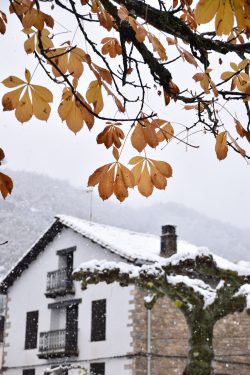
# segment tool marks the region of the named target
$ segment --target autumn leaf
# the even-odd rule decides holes
[[[103,55],[110,54],[108,55],[112,58],[114,58],[118,55],[121,55],[122,53],[122,49],[119,42],[116,38],[106,37],[104,38],[103,38],[101,42],[103,45],[102,50],[101,50]]]
[[[121,123],[117,122],[112,123],[108,122],[106,123],[109,124],[105,127],[101,133],[99,133],[96,139],[98,144],[104,144],[106,148],[110,148],[113,144],[114,145],[118,148],[122,147],[121,146],[121,139],[124,139],[125,136],[124,133],[120,127]]]
[[[92,81],[89,86],[86,93],[86,98],[88,102],[88,103],[93,104],[95,113],[99,114],[102,110],[104,106],[102,94],[101,86],[97,79],[96,81]]]
[[[94,117],[92,113],[90,113],[91,108],[81,95],[81,94],[77,92],[75,93],[79,100],[76,99],[72,92],[69,88],[64,88],[62,95],[62,100],[58,108],[58,113],[62,121],[66,121],[68,128],[76,134],[83,126],[84,122],[86,123],[89,129],[91,129],[94,123]],[[81,100],[84,105],[81,104],[80,100]]]
[[[169,122],[165,120],[161,119],[154,119],[151,124],[156,128],[158,128],[159,129],[156,135],[159,142],[166,141],[164,140],[168,141],[172,138],[174,134],[174,130],[172,124]]]
[[[106,69],[99,66],[94,63],[92,64],[97,71],[101,78],[107,82],[108,84],[112,84],[112,76],[109,70]]]
[[[210,82],[209,74],[211,71],[211,69],[207,69],[204,73],[196,73],[193,77],[193,79],[197,82],[199,82],[201,87],[204,91],[204,92],[208,94],[211,91],[209,90]]]
[[[14,90],[5,94],[4,95],[2,98],[3,111],[10,111],[16,108],[19,102],[20,96],[23,90],[23,87],[21,87]]]
[[[5,157],[5,154],[2,148],[0,148],[0,166],[1,164],[1,163]]]
[[[182,58],[190,64],[194,65],[197,69],[198,65],[196,61],[194,56],[189,52],[183,48],[181,48],[177,46],[178,51],[179,51]]]
[[[140,152],[148,145],[153,148],[155,148],[159,143],[156,133],[154,124],[149,122],[149,120],[144,118],[144,114],[142,114],[140,119],[135,126],[133,132],[131,136],[131,143],[134,148],[138,151]]]
[[[103,81],[102,84],[102,85],[108,95],[112,96],[113,99],[119,111],[119,112],[124,113],[125,111],[125,109],[121,102],[118,98],[110,89]]]
[[[165,177],[168,178],[172,177],[172,167],[167,162],[163,161],[156,160],[150,159],[149,159],[154,165],[159,172]]]
[[[5,94],[2,98],[3,111],[11,111],[15,109],[15,115],[18,121],[22,122],[26,122],[30,120],[33,115],[40,120],[47,121],[50,114],[51,109],[49,103],[53,102],[53,96],[51,92],[46,88],[42,86],[38,85],[34,85],[30,83],[31,79],[31,75],[30,71],[26,68],[25,73],[26,82],[14,76],[10,76],[1,82],[7,87],[12,87],[10,88],[21,86],[15,90],[9,92]]]
[[[233,70],[231,71],[226,71],[221,74],[221,79],[225,81],[232,79],[231,84],[231,90],[233,90],[237,87],[239,91],[240,91],[244,92],[247,87],[247,86],[250,81],[250,75],[241,70],[246,68],[249,64],[249,60],[245,59],[244,59],[238,64],[231,62],[230,65]]]
[[[12,88],[17,87],[21,85],[24,85],[25,83],[25,81],[24,81],[19,78],[15,76],[9,76],[9,77],[3,80],[2,83],[5,86],[9,88]]]
[[[246,132],[244,128],[240,122],[239,120],[235,119],[234,118],[236,130],[237,132],[240,136],[240,137],[244,137],[245,136],[245,132]]]
[[[45,24],[49,27],[53,28],[54,24],[54,22],[53,18],[49,15],[39,10],[32,8],[25,13],[23,17],[22,22],[24,28],[30,28],[33,26],[40,31],[44,29]]]
[[[161,43],[157,37],[150,33],[147,34],[149,42],[152,44],[153,48],[153,50],[157,52],[161,60],[163,61],[167,60],[167,56],[165,48],[162,43]]]
[[[226,131],[219,133],[216,137],[216,141],[215,148],[216,154],[218,159],[221,160],[225,159],[227,156],[228,151],[227,138],[227,131]]]
[[[108,163],[110,164],[104,164],[106,165],[102,166],[95,170],[95,172],[89,177],[88,182],[88,186],[93,186],[93,187],[99,184],[101,178],[103,174],[105,174],[108,170],[112,163]]]
[[[125,166],[121,164],[120,165],[121,171],[125,186],[128,188],[133,188],[135,185],[135,181],[133,173]]]
[[[84,70],[83,62],[88,62],[87,55],[81,48],[75,48],[68,46],[63,48],[51,49],[45,54],[48,58],[48,62],[53,65],[52,66],[52,71],[55,77],[58,77],[62,75],[67,73],[67,72],[75,78],[79,79],[82,74]]]
[[[145,163],[138,183],[138,190],[143,196],[148,197],[152,194],[153,190],[153,184],[149,172],[147,163]]]
[[[12,179],[8,176],[0,172],[0,191],[4,199],[6,198],[8,194],[11,194],[13,187],[13,183]]]
[[[115,163],[110,163],[98,168],[89,178],[88,182],[88,186],[93,186],[98,185],[98,189],[100,197],[104,200],[108,199],[114,192],[117,199],[121,202],[128,197],[128,188],[133,188],[135,183],[133,175],[131,171],[126,167],[120,163],[116,161]],[[118,160],[119,155],[115,153],[119,151],[114,148],[113,152],[116,160]]]
[[[42,46],[44,51],[48,51],[48,50],[53,48],[54,46],[52,40],[49,35],[51,35],[50,34],[49,30],[45,29],[41,31],[37,31],[31,28],[27,28],[29,29],[24,29],[22,30],[28,37],[24,44],[24,48],[27,54],[31,54],[32,53],[36,50],[41,55],[41,51],[39,46],[39,42],[38,33],[40,33],[39,35]]]
[[[126,185],[125,184],[122,171],[120,166],[118,164],[117,172],[114,184],[114,193],[117,198],[120,202],[123,202],[128,196],[128,189]]]
[[[7,19],[6,14],[2,11],[0,9],[0,32],[1,34],[5,34],[6,30]]]
[[[248,3],[240,0],[199,0],[195,10],[195,17],[196,21],[200,24],[209,23],[214,17],[215,19],[216,34],[220,35],[224,34],[229,35],[232,31],[234,24],[234,18],[236,18],[239,33],[240,32],[248,27],[249,27],[250,16],[248,7]]]
[[[151,180],[154,186],[158,189],[163,190],[166,188],[167,184],[167,180],[157,169],[153,163],[149,163],[151,178]]]
[[[98,12],[97,11],[97,16],[100,22],[100,26],[101,25],[106,29],[109,31],[111,30],[113,26],[114,20],[111,14],[110,14],[106,11],[102,5],[102,4],[99,3]]]
[[[138,122],[137,124],[134,128],[133,132],[131,136],[131,143],[134,148],[139,152],[141,152],[146,146],[147,145],[145,140],[143,131],[141,126]]]
[[[99,194],[102,199],[105,200],[107,199],[113,194],[114,190],[115,169],[115,164],[113,164],[109,170],[104,174],[101,176],[100,181],[98,187]]]
[[[26,122],[30,120],[33,114],[33,109],[31,101],[28,90],[28,88],[27,86],[23,95],[18,103],[16,107],[15,115],[18,121],[22,122],[20,123]]]
[[[140,156],[137,156],[130,159],[129,164],[135,165],[134,166],[131,171],[134,177],[134,184],[138,186],[138,190],[143,196],[147,197],[151,195],[154,187],[161,190],[165,189],[167,185],[167,178],[172,177],[172,169],[170,165],[164,161],[160,161],[152,159],[144,158]]]

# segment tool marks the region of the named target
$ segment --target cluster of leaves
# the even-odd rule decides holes
[[[98,185],[99,196],[104,200],[109,198],[113,193],[120,202],[124,201],[128,196],[128,189],[137,186],[139,191],[143,196],[147,197],[152,194],[154,187],[158,189],[165,189],[167,185],[167,178],[172,177],[172,169],[170,165],[164,161],[155,160],[140,156],[133,157],[128,163],[134,167],[130,170],[124,165],[119,162],[119,152],[117,148],[113,146],[113,155],[116,160],[115,162],[106,164],[100,167],[89,177],[88,186],[94,186]]]
[[[94,125],[96,120],[105,121],[105,125],[97,137],[97,143],[102,144],[108,149],[113,146],[114,161],[99,168],[90,176],[89,186],[98,185],[99,193],[102,199],[108,199],[113,193],[121,202],[127,197],[129,188],[137,186],[140,193],[147,197],[152,194],[153,188],[165,189],[167,180],[172,174],[172,168],[165,162],[147,158],[147,148],[156,149],[162,141],[167,143],[176,139],[188,146],[187,137],[180,138],[170,122],[158,117],[156,113],[146,110],[146,90],[150,87],[142,76],[141,64],[147,64],[153,80],[153,84],[164,106],[178,101],[184,104],[184,109],[193,111],[198,120],[189,126],[185,125],[187,133],[195,126],[201,125],[205,131],[215,136],[215,149],[218,160],[225,159],[228,153],[229,146],[245,158],[249,158],[246,152],[238,143],[238,136],[250,141],[250,121],[244,126],[233,116],[235,136],[218,116],[218,106],[225,107],[219,100],[227,101],[241,100],[249,116],[250,85],[249,66],[249,45],[244,40],[250,36],[250,6],[248,0],[199,0],[197,4],[190,0],[173,0],[171,8],[167,9],[165,2],[159,2],[159,8],[134,0],[81,0],[80,5],[70,0],[67,5],[51,0],[53,4],[75,19],[77,32],[81,34],[91,50],[84,50],[72,41],[57,42],[56,34],[51,33],[55,23],[51,15],[41,10],[43,3],[38,0],[11,0],[9,12],[17,16],[22,25],[22,31],[26,37],[23,48],[27,54],[35,56],[46,75],[56,84],[63,85],[61,101],[58,106],[58,115],[74,133],[80,132],[85,122],[89,131]],[[25,74],[25,81],[12,75],[2,81],[3,85],[14,90],[7,92],[2,99],[3,111],[15,111],[16,119],[22,123],[29,121],[34,116],[41,121],[47,121],[50,115],[53,98],[52,92],[47,88],[33,83],[33,76],[27,68]],[[197,85],[197,92],[183,86],[181,90],[173,80],[168,67],[172,67],[179,58],[199,71],[192,76]],[[236,53],[242,61],[231,63],[232,71],[223,71],[219,82],[213,77],[215,69],[211,68],[209,59],[211,51],[222,55],[229,52]],[[130,171],[120,160],[125,144],[130,139],[132,147],[145,156],[134,156],[128,164],[133,166]],[[94,27],[87,28],[87,23],[101,25],[106,33],[99,44],[95,43]],[[215,18],[215,30],[200,34],[198,25],[208,23]],[[108,106],[109,98],[113,99],[116,113],[106,118],[102,113]],[[7,18],[5,13],[0,10],[0,33],[4,34],[6,30]],[[140,106],[136,115],[129,116],[128,112],[130,103],[136,103]],[[170,49],[174,46],[177,55],[172,61],[168,61],[168,56],[174,52]],[[131,99],[127,94],[139,91],[141,95],[136,99]],[[230,91],[219,88],[230,83]],[[86,89],[83,93],[82,80],[85,80]],[[223,63],[220,57],[218,68]],[[225,42],[223,35],[229,37]],[[122,90],[125,85],[129,90]]]

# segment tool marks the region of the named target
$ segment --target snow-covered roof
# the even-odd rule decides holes
[[[6,293],[7,290],[21,274],[37,257],[63,228],[69,228],[83,236],[98,244],[102,247],[110,251],[135,264],[153,263],[157,263],[161,264],[166,263],[176,264],[185,259],[193,259],[197,256],[206,255],[212,255],[218,266],[224,269],[230,269],[237,272],[242,275],[250,275],[250,269],[249,264],[234,264],[220,257],[214,255],[206,248],[198,247],[185,241],[179,240],[177,243],[177,254],[167,259],[160,256],[160,236],[149,234],[136,232],[112,226],[91,222],[71,216],[61,215],[57,215],[55,221],[47,230],[19,260],[3,279],[0,285],[0,293]],[[105,254],[102,259],[105,260]]]
[[[31,247],[24,254],[2,280],[0,283],[0,293],[6,293],[7,290],[30,264],[46,247],[64,227],[70,228],[76,232],[114,253],[129,261],[141,263],[159,262],[164,259],[160,256],[160,236],[150,234],[140,233],[107,225],[91,222],[71,216],[61,215],[56,215],[56,220]],[[184,252],[196,254],[199,248],[185,241],[178,241],[178,252],[182,253]]]
[[[160,251],[160,236],[144,233],[140,233],[129,230],[107,225],[87,221],[70,216],[62,215],[57,215],[56,218],[64,225],[72,229],[76,232],[93,241],[99,244],[103,247],[131,261],[153,262],[162,260],[162,257],[159,255]],[[199,248],[185,241],[180,240],[177,243],[178,252],[196,253]]]

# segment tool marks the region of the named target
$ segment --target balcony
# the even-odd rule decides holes
[[[67,268],[62,268],[56,271],[48,272],[47,277],[47,283],[45,296],[50,298],[54,298],[58,296],[63,296],[69,294],[73,294],[75,293],[74,289],[73,282],[71,279],[71,271]]]
[[[40,333],[39,350],[38,358],[42,359],[55,358],[57,357],[76,356],[78,355],[77,342],[77,332],[68,332],[64,329],[60,329],[62,330],[57,330],[46,332]]]

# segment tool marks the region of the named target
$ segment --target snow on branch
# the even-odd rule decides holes
[[[88,284],[96,284],[100,282],[112,283],[117,281],[122,286],[127,286],[130,284],[134,284],[146,290],[149,294],[145,299],[145,303],[146,307],[151,308],[158,298],[166,295],[175,300],[181,298],[184,302],[184,307],[192,305],[200,305],[204,309],[210,308],[210,310],[214,309],[214,313],[218,315],[216,308],[217,305],[222,298],[227,305],[234,300],[236,308],[242,309],[243,303],[245,308],[250,308],[250,268],[241,266],[228,261],[211,253],[206,249],[196,249],[194,252],[186,251],[179,252],[171,257],[156,261],[149,264],[138,265],[130,263],[101,260],[93,260],[89,262],[82,263],[79,268],[74,271],[73,276],[75,280],[81,281],[83,289],[87,288]]]
[[[79,365],[75,365],[63,366],[61,365],[52,369],[48,368],[43,372],[43,375],[59,375],[65,372],[65,373],[70,370],[79,370],[79,375],[87,375],[88,373],[87,371],[83,366]]]

